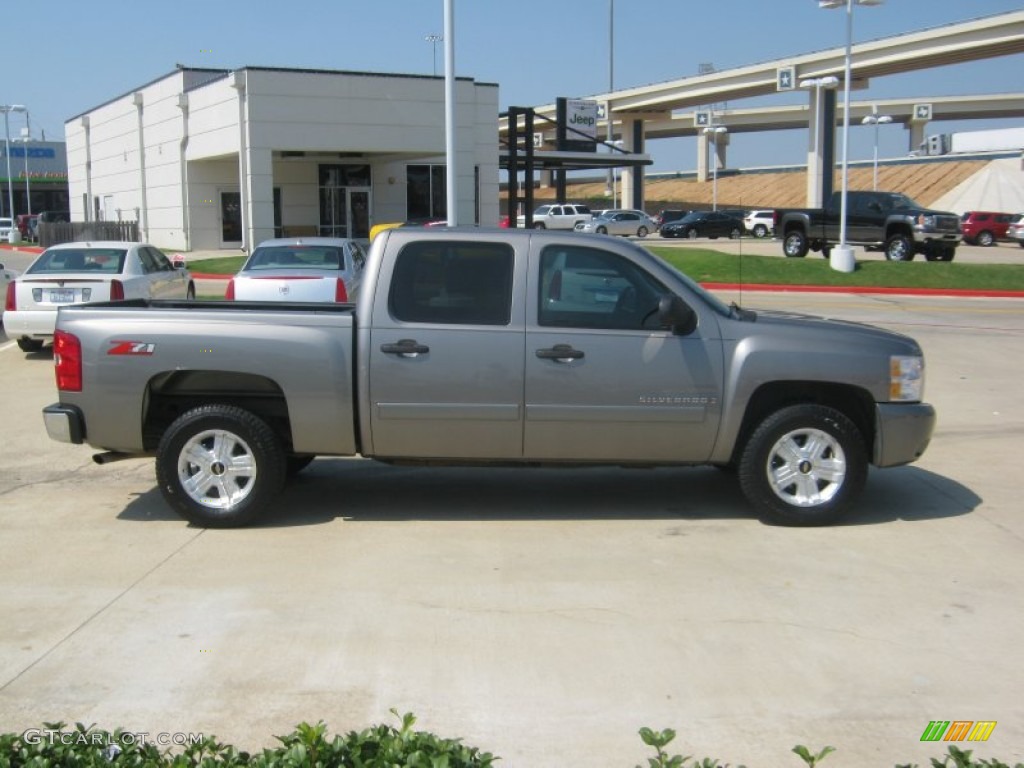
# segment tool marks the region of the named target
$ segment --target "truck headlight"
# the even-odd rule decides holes
[[[890,400],[895,401],[921,401],[923,396],[924,374],[924,362],[922,356],[890,356]]]
[[[936,219],[934,215],[930,215],[920,214],[917,219],[917,224],[919,228],[926,228],[930,229],[936,227]]]

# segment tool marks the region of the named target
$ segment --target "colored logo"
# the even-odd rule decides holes
[[[997,721],[930,721],[921,736],[920,741],[987,741],[997,725]]]

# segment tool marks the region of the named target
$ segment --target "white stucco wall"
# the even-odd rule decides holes
[[[145,238],[159,246],[181,249],[209,249],[223,246],[220,196],[223,191],[240,191],[245,211],[245,243],[250,246],[273,235],[273,188],[280,188],[283,226],[316,226],[319,222],[318,165],[323,164],[368,163],[372,174],[371,224],[406,219],[406,165],[444,163],[444,81],[436,78],[255,68],[222,74],[180,70],[86,113],[66,124],[72,215],[75,220],[87,219],[83,197],[112,199],[112,207],[122,209],[122,218],[135,218],[135,208],[144,209]],[[457,119],[458,223],[475,224],[475,168],[480,167],[480,223],[490,225],[498,220],[498,87],[463,79],[456,82]],[[139,153],[140,112],[136,99],[141,99],[141,135],[146,149]],[[281,153],[306,153],[298,158]]]

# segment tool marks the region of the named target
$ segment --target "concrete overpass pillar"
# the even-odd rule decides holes
[[[728,133],[715,134],[714,138],[700,131],[698,135],[698,147],[697,180],[701,182],[711,181],[713,168],[720,170],[727,165],[727,149],[730,142],[730,137]]]
[[[925,140],[926,136],[925,131],[927,126],[927,122],[921,121],[912,121],[908,123],[909,135],[909,145],[908,152],[915,152],[921,150],[921,145]]]
[[[637,167],[623,167],[621,177],[621,206],[629,208],[644,210],[644,166]],[[645,152],[645,138],[644,121],[640,119],[623,121],[621,129],[622,145],[626,151],[635,154],[641,154]]]
[[[809,100],[810,106],[807,157],[806,192],[807,206],[813,208],[822,207],[825,199],[831,195],[833,184],[833,170],[835,166],[836,98],[836,90],[815,88],[809,91]]]

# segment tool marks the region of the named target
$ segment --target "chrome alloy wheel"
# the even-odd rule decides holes
[[[840,443],[830,434],[816,429],[797,429],[785,434],[774,444],[769,452],[766,469],[768,483],[773,492],[786,503],[798,507],[812,507],[829,502],[841,490],[847,469],[846,459]]]
[[[223,510],[232,508],[247,497],[255,486],[257,466],[249,445],[237,435],[224,430],[208,430],[196,434],[184,444],[178,456],[177,469],[179,480],[182,488],[192,501],[205,507]]]

